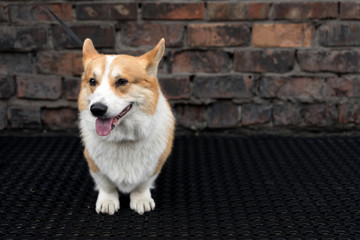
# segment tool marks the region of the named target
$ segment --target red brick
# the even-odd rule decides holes
[[[11,127],[14,128],[40,128],[41,126],[41,121],[40,110],[41,109],[32,107],[26,106],[12,106],[14,107],[10,107],[10,113]]]
[[[304,115],[304,119],[306,124],[312,126],[333,126],[337,121],[337,110],[335,105],[333,104],[314,104],[310,105],[307,105],[303,107]]]
[[[0,33],[1,37],[0,42],[0,50],[19,50],[28,51],[36,49],[42,49],[46,47],[48,40],[48,29],[44,27],[18,27],[2,26],[0,29]]]
[[[81,85],[81,81],[80,77],[76,78],[69,77],[64,79],[64,90],[65,98],[68,100],[77,100],[80,90]]]
[[[176,99],[189,99],[191,95],[191,90],[189,77],[167,77],[165,78],[160,78],[159,81],[162,90],[167,99],[175,100]]]
[[[359,72],[360,70],[360,65],[359,61],[360,53],[356,51],[348,50],[298,50],[298,56],[299,64],[302,70],[312,72],[319,72],[324,71],[344,73]]]
[[[0,130],[1,130],[5,129],[8,125],[7,112],[7,108],[4,106],[0,106]]]
[[[251,75],[247,76],[237,75],[230,75],[228,76],[211,76],[213,77],[205,76],[198,76],[194,78],[194,96],[201,99],[206,98],[248,98],[252,97],[255,86],[255,81]]]
[[[244,24],[235,24],[214,23],[210,24],[188,24],[188,40],[187,42],[189,46],[199,46],[203,47],[216,46],[244,46],[249,44],[250,32],[249,28]]]
[[[342,124],[356,123],[356,124],[360,123],[360,105],[358,104],[342,104],[338,106],[338,122]]]
[[[345,23],[337,22],[339,23],[331,22],[320,27],[320,41],[321,45],[326,46],[334,47],[345,46],[360,46],[360,23]]]
[[[237,106],[231,102],[217,102],[210,105],[208,112],[208,127],[213,128],[223,128],[236,127],[238,123],[239,115],[238,106]]]
[[[269,3],[249,3],[248,6],[248,16],[247,18],[251,20],[260,19],[267,19],[269,15],[270,5]]]
[[[138,47],[141,46],[154,46],[158,43],[161,38],[165,37],[165,43],[167,47],[179,47],[183,46],[184,32],[184,25],[175,23],[171,24],[153,23],[141,23],[143,24],[135,23],[128,23],[121,26],[122,36],[122,41],[125,45]]]
[[[83,40],[89,37],[93,41],[95,48],[113,48],[115,43],[115,28],[111,25],[87,25],[83,26],[76,26],[70,27],[78,37]],[[72,39],[62,26],[59,25],[54,27],[52,33],[54,45],[55,48],[83,48],[77,42]]]
[[[294,3],[288,2],[284,2],[280,3],[274,3],[273,8],[273,18],[277,20],[278,19],[290,19],[294,20],[313,19],[337,18],[338,9],[338,5],[337,2],[308,2],[304,3],[298,2]]]
[[[11,22],[34,22],[53,21],[57,20],[51,15],[49,11],[40,4],[36,3],[31,4],[18,4],[10,5],[10,16]],[[72,3],[54,3],[52,4],[46,4],[46,6],[54,12],[58,17],[64,21],[72,21]]]
[[[13,96],[15,89],[14,80],[12,76],[8,75],[2,75],[1,73],[0,78],[0,99],[7,99]]]
[[[201,130],[207,127],[207,116],[206,111],[204,106],[198,105],[176,105],[174,109],[175,111],[176,122],[178,126],[189,128],[193,130]]]
[[[291,99],[293,98],[301,100],[311,100],[323,98],[328,96],[327,86],[323,78],[295,77],[265,77],[260,80],[260,96],[267,98],[280,98]]]
[[[33,70],[33,66],[31,54],[25,53],[0,53],[0,71],[10,73],[31,73]]]
[[[81,75],[83,71],[82,60],[82,54],[78,52],[40,52],[37,57],[37,68],[40,73],[52,74],[65,75]]]
[[[329,89],[329,94],[330,96],[343,97],[352,98],[356,98],[360,97],[360,78],[357,76],[351,76],[353,77],[348,76],[344,76],[340,78],[336,77],[328,78],[327,81],[327,85]]]
[[[271,115],[272,111],[271,106],[266,105],[262,105],[250,103],[246,104],[244,104],[243,103],[241,112],[242,116],[241,117],[241,121],[242,125],[247,125],[262,124],[267,123],[271,121]]]
[[[82,20],[133,20],[137,19],[137,3],[115,3],[111,4],[105,3],[88,3],[84,4],[76,4],[76,11],[77,19]]]
[[[9,22],[8,7],[4,5],[0,5],[0,22]]]
[[[145,51],[144,49],[137,48],[131,49],[130,49],[127,47],[121,49],[119,54],[124,54],[134,56],[140,56],[144,54],[148,51],[151,50],[154,45],[153,45],[146,47]],[[103,53],[112,54],[114,53],[113,50],[106,50],[104,49]],[[163,61],[164,61],[165,55],[160,62],[160,66]],[[122,47],[122,43],[120,43],[120,48]],[[163,54],[166,55],[166,53]],[[166,41],[165,44],[166,46]]]
[[[217,2],[213,3],[209,2],[208,5],[208,14],[207,16],[209,20],[243,20],[250,19],[248,20],[263,19],[267,19],[269,14],[270,4],[266,3],[239,3],[229,2],[231,3],[223,2]]]
[[[204,3],[166,3],[160,2],[154,3],[143,3],[142,10],[143,19],[147,19],[170,20],[189,20],[204,19]]]
[[[357,20],[360,19],[360,3],[355,1],[353,2],[341,2],[340,11],[340,18],[343,19],[353,19]]]
[[[44,109],[42,113],[42,117],[44,122],[46,126],[52,129],[59,129],[63,130],[68,129],[73,129],[77,128],[77,117],[78,113],[76,109],[66,108],[60,108],[56,109]]]
[[[252,45],[256,47],[310,47],[315,36],[315,29],[312,25],[304,23],[290,23],[281,24],[283,23],[274,24],[254,24],[252,32]]]
[[[158,67],[158,74],[167,74],[169,69],[168,58],[167,60],[166,52],[165,55],[161,60]]]
[[[282,73],[291,71],[294,67],[295,61],[295,56],[294,51],[282,50],[239,50],[235,51],[234,58],[234,62],[233,67],[235,71],[244,72],[275,72]]]
[[[17,75],[16,80],[17,91],[16,95],[18,98],[37,99],[50,99],[54,100],[60,98],[62,93],[61,78],[56,76],[50,76],[28,75],[18,76]]]
[[[176,73],[189,72],[196,72],[223,73],[229,71],[230,61],[230,56],[225,52],[218,50],[210,50],[202,51],[198,50],[194,51],[187,50],[175,53],[171,60],[172,64],[172,72]]]
[[[274,105],[273,110],[273,117],[274,125],[281,126],[289,126],[289,125],[293,126],[297,126],[302,123],[301,108],[299,105],[295,104],[286,103],[284,104],[278,104]]]
[[[209,2],[207,7],[208,11],[208,12],[207,16],[209,20],[243,20],[247,19],[247,4],[243,3],[233,3],[219,2],[213,3]]]

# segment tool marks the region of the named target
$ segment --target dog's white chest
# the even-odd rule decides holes
[[[151,146],[151,143],[147,143],[142,141],[138,141],[134,142],[127,142],[119,144],[109,143],[101,143],[91,144],[92,146],[88,150],[91,156],[93,156],[95,162],[98,166],[103,174],[107,176],[122,192],[129,192],[140,183],[146,181],[153,173],[158,161],[159,154],[155,153],[160,151],[154,151],[155,146]]]

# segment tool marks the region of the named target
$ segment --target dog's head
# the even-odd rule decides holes
[[[83,57],[84,73],[82,77],[81,91],[79,98],[79,111],[89,111],[96,119],[96,133],[101,136],[106,136],[110,134],[111,130],[121,123],[126,118],[138,111],[151,115],[155,113],[159,95],[159,86],[157,78],[157,73],[158,65],[164,53],[165,49],[164,39],[161,39],[154,49],[141,56],[137,57],[126,55],[104,55],[97,52],[91,40],[86,38],[83,47]]]

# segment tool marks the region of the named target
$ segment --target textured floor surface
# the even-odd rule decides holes
[[[71,137],[0,137],[0,239],[129,239],[137,237],[145,237],[149,239],[360,239],[360,138],[354,137],[293,138],[289,137],[253,137],[181,136],[176,138],[174,149],[157,182],[157,187],[153,192],[157,207],[154,211],[141,216],[130,210],[128,196],[121,196],[121,208],[117,214],[112,216],[96,214],[94,209],[97,195],[93,188],[93,183],[82,155],[82,148],[79,139]]]

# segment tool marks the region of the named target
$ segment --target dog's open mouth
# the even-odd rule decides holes
[[[120,122],[119,120],[129,112],[132,107],[132,104],[130,104],[117,115],[115,117],[111,118],[97,118],[96,121],[96,131],[99,136],[105,136],[109,135],[112,129]]]

